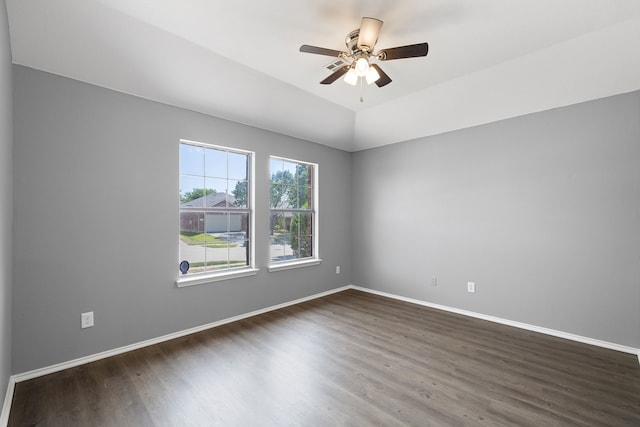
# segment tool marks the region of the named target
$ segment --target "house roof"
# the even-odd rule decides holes
[[[204,196],[181,204],[180,207],[188,208],[209,207],[221,207],[232,206],[235,202],[235,198],[233,195],[222,192],[220,193],[215,193]]]

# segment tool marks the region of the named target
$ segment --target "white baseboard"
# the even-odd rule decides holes
[[[177,338],[254,316],[333,294],[349,289],[351,286],[349,285],[324,292],[276,305],[218,321],[144,341],[95,354],[83,357],[11,376],[8,384],[3,406],[0,415],[0,427],[6,427],[8,422],[11,407],[16,383],[35,378],[70,368],[102,359],[166,341]]]
[[[0,426],[5,427],[7,426],[14,392],[15,386],[15,381],[12,376],[8,382],[7,388],[4,400],[4,403],[2,407],[2,411],[0,414]]]
[[[114,349],[49,366],[14,375],[10,378],[16,383],[35,378],[70,368],[102,359],[145,347],[188,335],[247,318],[315,299],[343,291],[350,288],[350,285],[291,301],[225,319],[169,334],[155,338]]]
[[[0,427],[6,427],[8,420],[16,383],[95,361],[177,338],[254,316],[330,295],[349,289],[353,289],[420,305],[519,328],[618,351],[637,355],[640,364],[640,349],[630,347],[573,334],[491,316],[405,297],[358,286],[349,285],[328,291],[229,318],[144,341],[42,368],[14,375],[10,377],[0,417]]]
[[[637,355],[640,364],[640,349],[635,348],[574,334],[519,322],[474,312],[446,306],[384,292],[353,285],[349,288],[369,293],[433,308],[497,323],[522,329],[562,338],[595,346],[609,349],[631,354]]]

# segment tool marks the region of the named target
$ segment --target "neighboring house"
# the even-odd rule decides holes
[[[202,232],[213,233],[241,232],[247,228],[242,226],[244,217],[241,213],[231,215],[224,212],[219,213],[191,211],[181,211],[180,216],[180,231],[185,232],[204,233]],[[235,196],[225,193],[214,193],[181,204],[179,208],[213,208],[218,207],[222,208],[235,206]]]

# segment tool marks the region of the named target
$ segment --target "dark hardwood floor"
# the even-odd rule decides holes
[[[351,290],[212,329],[17,384],[8,426],[347,426],[450,426],[473,425],[498,426],[640,426],[640,366],[636,356],[603,349]]]

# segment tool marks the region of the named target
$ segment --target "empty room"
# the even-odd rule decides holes
[[[166,0],[0,0],[0,426],[640,426],[640,2],[636,0],[416,0],[272,1]]]

